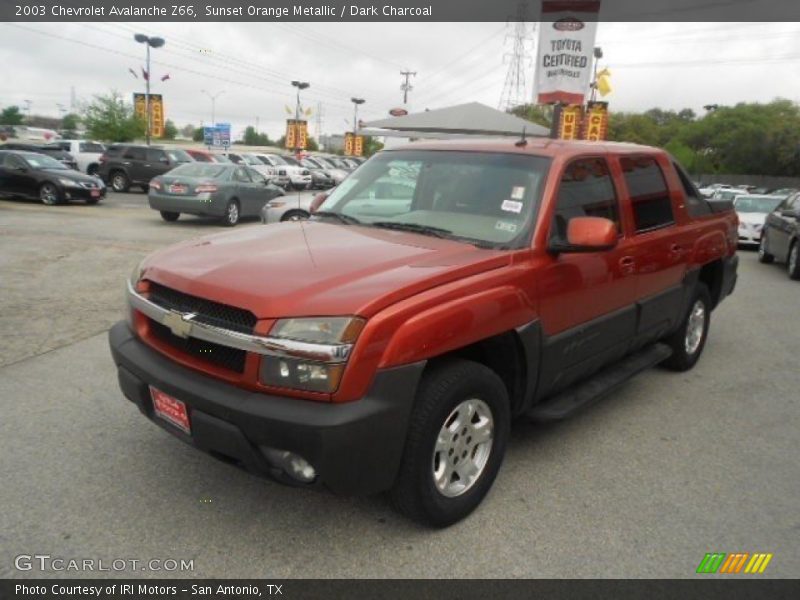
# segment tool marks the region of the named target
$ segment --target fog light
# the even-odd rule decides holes
[[[268,460],[273,466],[278,468],[296,480],[303,483],[312,483],[316,477],[315,469],[303,457],[288,451],[269,448],[263,448],[263,452]]]

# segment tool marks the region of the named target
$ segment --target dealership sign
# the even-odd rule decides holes
[[[215,125],[204,127],[204,144],[209,147],[220,147],[227,148],[230,146],[231,134],[231,127],[230,123],[219,123]]]
[[[545,104],[549,103],[582,104],[590,82],[593,63],[592,59],[600,4],[600,0],[543,0],[542,5],[542,13],[538,46],[536,73],[536,89],[538,96],[538,103]]]

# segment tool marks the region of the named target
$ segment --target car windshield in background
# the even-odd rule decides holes
[[[302,166],[301,163],[292,157],[282,156],[284,157],[280,157],[289,165],[294,166]]]
[[[337,168],[334,164],[321,157],[314,157],[314,161],[315,161],[321,166],[324,168]]]
[[[192,162],[193,158],[186,152],[182,150],[176,149],[165,150],[171,161],[176,162]]]
[[[105,149],[103,145],[98,143],[92,142],[84,142],[79,144],[79,151],[89,153],[102,153]]]
[[[249,155],[242,155],[242,161],[246,164],[252,166],[262,166],[265,164],[262,160],[255,156]]]
[[[321,168],[320,165],[309,159],[303,159],[300,163],[303,167],[311,169],[316,169]]]
[[[282,157],[275,155],[269,155],[269,158],[274,164],[286,166],[288,164]]]
[[[729,201],[734,199],[738,196],[742,195],[746,193],[741,190],[727,190],[723,190],[717,191],[714,197],[716,199]]]
[[[392,151],[377,155],[336,188],[319,208],[323,219],[325,212],[336,214],[340,220],[369,226],[411,231],[437,237],[449,237],[483,245],[515,247],[527,241],[540,197],[542,184],[550,164],[550,159],[530,155],[447,151]]]
[[[783,201],[783,197],[768,197],[746,196],[738,196],[735,201],[734,205],[737,212],[746,213],[769,213],[776,209],[779,204]]]
[[[40,169],[63,170],[69,170],[62,162],[45,155],[32,153],[23,155],[25,159],[33,168]]]
[[[221,176],[227,170],[227,166],[210,163],[204,163],[197,162],[189,164],[183,165],[176,168],[169,172],[170,176],[178,175],[186,177],[209,178],[216,178]]]

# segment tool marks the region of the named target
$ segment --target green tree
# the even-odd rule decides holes
[[[271,145],[271,141],[266,133],[258,133],[253,126],[248,126],[245,130],[241,144],[253,146],[267,146]]]
[[[79,116],[73,113],[70,113],[63,116],[61,125],[62,129],[70,131],[74,131],[78,129],[79,121]]]
[[[174,122],[168,119],[165,123],[162,135],[162,139],[170,140],[174,140],[178,134],[178,130]]]
[[[363,148],[364,148],[364,156],[369,157],[383,149],[384,144],[380,142],[373,137],[369,136],[365,136]]]
[[[554,109],[552,105],[528,104],[524,104],[512,108],[509,112],[514,115],[550,129],[552,124]]]
[[[109,94],[104,96],[100,95],[96,96],[86,109],[83,118],[89,137],[110,142],[129,142],[145,135],[146,123],[135,115],[133,106],[125,103],[118,92],[113,91]]]
[[[192,140],[196,142],[203,142],[204,140],[204,129],[203,127],[199,127],[195,129],[194,128],[192,135]]]
[[[23,122],[23,116],[18,106],[9,106],[0,111],[0,125],[21,125]]]

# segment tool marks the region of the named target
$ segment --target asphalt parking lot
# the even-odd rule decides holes
[[[131,270],[146,253],[171,242],[224,230],[211,220],[187,218],[169,225],[147,208],[144,194],[112,194],[101,206],[50,206],[0,200],[0,454],[0,577],[57,576],[81,574],[14,570],[15,555],[41,553],[63,558],[192,559],[193,573],[120,571],[124,576],[267,577],[655,577],[691,578],[706,552],[773,552],[766,577],[796,577],[800,571],[799,356],[800,352],[799,284],[788,279],[781,265],[758,265],[754,252],[742,251],[737,291],[714,313],[706,352],[695,369],[682,375],[656,369],[636,378],[615,394],[566,422],[548,425],[516,424],[504,466],[490,495],[471,517],[446,530],[428,531],[394,514],[382,498],[339,498],[325,493],[289,488],[247,474],[187,447],[144,419],[119,391],[106,339],[107,328],[122,317],[123,285]],[[263,227],[256,221],[239,227]]]

